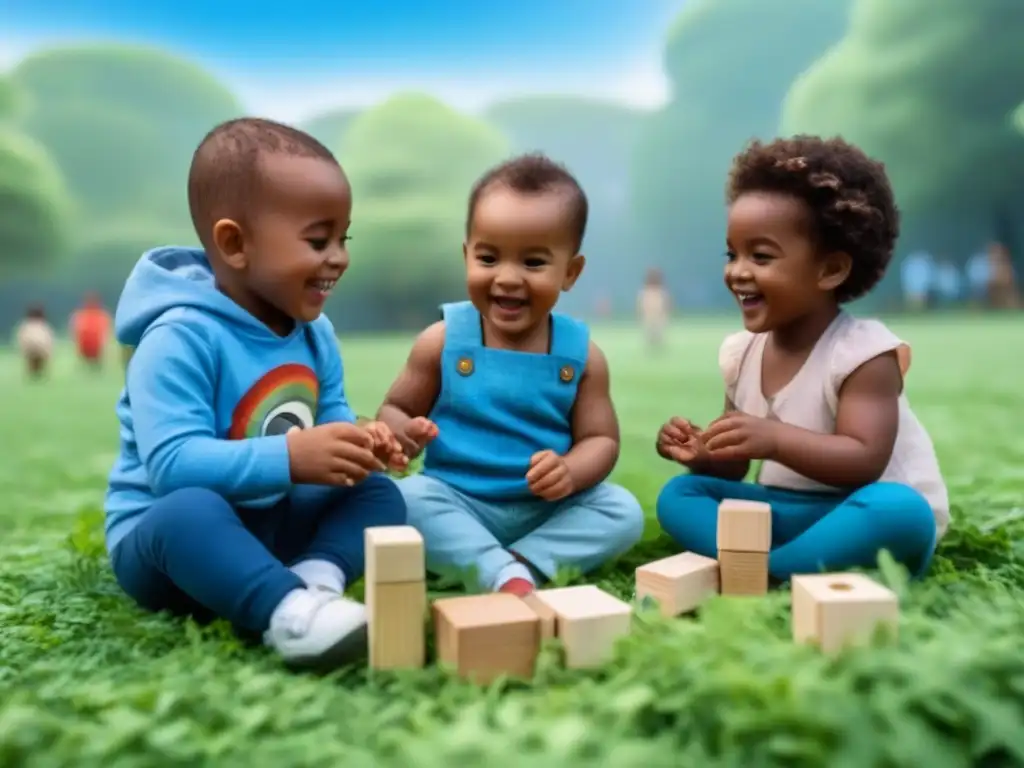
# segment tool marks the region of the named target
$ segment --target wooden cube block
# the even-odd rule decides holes
[[[719,551],[718,556],[721,591],[723,595],[741,596],[760,595],[766,594],[768,589],[768,553],[764,552],[732,551]]]
[[[717,549],[738,552],[769,552],[771,548],[771,509],[770,504],[745,500],[725,499],[719,505],[717,524]]]
[[[637,567],[635,574],[637,599],[650,597],[657,601],[663,616],[670,617],[693,611],[706,597],[717,593],[720,588],[719,563],[714,559],[690,552],[685,552]]]
[[[532,601],[539,603],[544,614],[549,617],[553,614],[555,635],[564,645],[566,666],[572,668],[584,668],[598,666],[606,662],[611,655],[616,641],[630,632],[632,624],[632,609],[630,605],[592,585],[538,590],[531,597]]]
[[[411,526],[383,526],[366,528],[364,536],[366,555],[365,582],[386,583],[420,582],[425,580],[425,557],[424,542],[420,533]]]
[[[532,678],[540,643],[540,621],[532,609],[517,596],[503,593],[495,593],[439,599],[434,601],[433,606],[438,661],[454,667],[460,676],[486,685],[501,675],[523,678]]]
[[[815,643],[826,653],[836,652],[846,645],[863,644],[879,626],[886,626],[895,637],[898,630],[899,610],[898,597],[894,592],[864,575],[851,573],[794,576],[791,581],[792,593],[792,625],[794,642]]]
[[[425,663],[426,633],[425,629],[427,600],[425,581],[397,583],[383,583],[367,582],[365,595],[368,615],[369,666],[374,669],[422,668]]]

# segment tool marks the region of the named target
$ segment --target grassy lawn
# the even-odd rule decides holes
[[[882,568],[881,576],[902,593],[904,619],[898,646],[858,650],[831,661],[789,642],[788,595],[777,592],[762,600],[713,599],[697,618],[667,621],[644,617],[611,664],[595,673],[564,672],[549,653],[532,683],[499,683],[487,691],[449,678],[436,669],[369,677],[361,667],[325,679],[288,673],[264,649],[243,647],[225,628],[140,613],[121,595],[109,572],[102,543],[101,499],[116,446],[115,404],[121,371],[88,374],[64,351],[49,382],[28,386],[14,357],[0,355],[0,433],[5,448],[0,480],[0,765],[225,765],[593,766],[917,766],[1008,765],[1024,763],[1024,570],[1019,541],[1024,530],[1024,320],[956,318],[892,323],[914,347],[914,364],[908,384],[911,401],[936,442],[953,500],[953,527],[927,580],[907,586],[897,569]],[[623,428],[623,457],[613,478],[631,488],[652,514],[657,491],[674,470],[652,451],[656,429],[672,413],[703,422],[717,414],[722,397],[716,364],[717,343],[730,326],[710,321],[676,328],[667,355],[648,357],[633,330],[607,329],[595,333],[611,359],[614,393]],[[373,411],[408,349],[408,339],[344,341],[349,396],[361,413]],[[671,552],[652,521],[639,549],[593,579],[628,599],[634,566]]]

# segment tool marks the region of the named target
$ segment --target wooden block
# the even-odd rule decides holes
[[[540,620],[531,608],[520,598],[512,594],[492,593],[434,600],[433,607],[438,661],[454,667],[460,676],[486,685],[503,674],[527,679],[532,677],[540,644]]]
[[[815,643],[826,653],[836,652],[846,645],[863,644],[879,626],[887,626],[895,636],[898,629],[899,611],[898,597],[894,592],[861,574],[836,573],[794,576],[791,581],[792,595],[792,624],[794,641],[800,643]]]
[[[383,526],[367,528],[364,535],[366,555],[365,576],[366,583],[374,582],[380,584],[387,583],[420,582],[425,580],[425,557],[424,542],[420,533],[411,526]]]
[[[770,504],[745,500],[725,499],[719,505],[717,523],[717,549],[735,552],[769,552],[771,548],[771,509]]]
[[[638,567],[635,574],[637,598],[650,597],[657,601],[663,616],[671,617],[692,611],[708,596],[718,593],[720,588],[719,565],[716,560],[689,551]]]
[[[427,599],[425,581],[414,581],[399,583],[380,583],[368,581],[366,585],[366,600],[368,619],[369,665],[375,669],[419,668],[425,665],[425,630]]]
[[[719,570],[722,595],[738,596],[761,595],[766,594],[768,589],[768,553],[740,551],[740,552],[723,550],[718,553]]]
[[[598,666],[606,662],[611,655],[616,641],[630,632],[632,624],[632,609],[630,605],[592,585],[537,590],[532,597],[555,615],[555,635],[564,645],[566,666],[572,668],[584,668]]]
[[[537,598],[536,592],[527,595],[523,599],[525,603],[532,609],[539,619],[540,623],[540,639],[542,643],[545,641],[556,637],[556,630],[557,616],[554,610],[544,602]]]

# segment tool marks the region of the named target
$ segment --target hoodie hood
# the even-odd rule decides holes
[[[128,277],[118,302],[114,319],[116,339],[122,344],[135,347],[150,325],[167,311],[175,308],[190,307],[217,317],[249,333],[265,336],[271,333],[263,324],[221,292],[216,286],[211,265],[203,249],[173,246],[165,246],[152,249],[143,254]]]

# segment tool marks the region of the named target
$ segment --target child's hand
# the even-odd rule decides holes
[[[417,453],[423,449],[425,445],[437,437],[438,433],[438,427],[430,420],[424,417],[415,417],[408,421],[405,428],[405,437],[415,445]]]
[[[712,422],[702,435],[702,440],[710,457],[714,460],[741,461],[772,459],[777,452],[779,428],[783,425],[776,420],[761,418],[738,412],[729,412]]]
[[[656,448],[659,455],[666,459],[685,464],[708,457],[701,440],[701,429],[682,417],[674,417],[661,428],[658,434]]]
[[[292,482],[301,484],[340,485],[350,486],[362,481],[372,472],[385,470],[384,466],[373,453],[373,438],[365,429],[354,424],[335,422],[304,429],[296,427],[289,430],[286,436]]]
[[[369,433],[373,441],[372,450],[375,456],[392,470],[401,471],[407,467],[409,462],[408,458],[404,452],[400,443],[388,426],[383,421],[372,421],[364,424],[361,427]]]
[[[530,461],[530,467],[526,475],[529,489],[534,494],[548,501],[556,501],[571,495],[575,490],[573,480],[563,457],[550,450],[545,450],[534,454]]]

